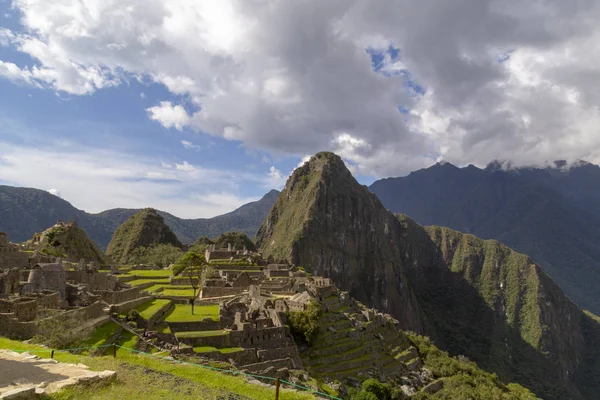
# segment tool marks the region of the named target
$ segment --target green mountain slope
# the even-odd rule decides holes
[[[101,248],[106,248],[117,228],[130,217],[142,210],[136,209],[112,209],[96,214],[90,214],[76,208],[66,201],[43,190],[6,186],[0,185],[0,230],[8,233],[9,237],[16,242],[22,242],[31,238],[34,233],[39,232],[56,223],[57,220],[68,221],[76,221],[80,227],[86,231],[91,239]],[[231,212],[211,218],[189,219],[182,219],[165,212],[159,211],[166,223],[184,243],[191,244],[200,236],[205,235],[213,238],[225,232],[234,231],[242,232],[252,238],[280,192],[273,190],[266,194],[260,200],[246,204]]]
[[[132,216],[119,227],[115,232],[107,248],[107,254],[112,260],[118,264],[127,264],[135,261],[136,250],[142,248],[147,248],[162,244],[169,245],[179,248],[183,246],[171,229],[165,224],[164,219],[160,216],[156,210],[148,208],[141,211]]]
[[[288,259],[295,264],[312,268],[315,273],[330,277],[343,289],[365,304],[389,313],[398,319],[402,328],[428,334],[442,348],[455,355],[465,355],[505,381],[515,381],[531,389],[544,399],[593,399],[600,385],[594,363],[599,363],[597,340],[600,333],[600,325],[582,312],[532,260],[495,241],[487,241],[444,228],[424,228],[405,216],[397,218],[383,207],[375,195],[356,182],[339,157],[329,153],[319,153],[292,175],[257,235],[257,244],[265,254]]]
[[[64,224],[58,223],[40,233],[35,233],[31,239],[24,244],[30,249],[39,251],[40,253],[63,258],[72,262],[78,262],[82,259],[88,262],[94,262],[101,265],[106,265],[109,261],[105,254],[89,239],[85,231],[73,223]]]
[[[421,224],[445,226],[488,239],[496,239],[516,250],[530,255],[559,286],[581,307],[600,313],[600,294],[595,286],[600,279],[600,205],[600,167],[585,163],[579,163],[567,168],[524,168],[505,171],[495,162],[483,170],[473,166],[459,168],[447,163],[414,172],[405,177],[382,179],[372,184],[370,188],[390,211],[409,215]]]

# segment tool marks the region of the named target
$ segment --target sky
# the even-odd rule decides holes
[[[50,191],[89,213],[116,207],[154,207],[186,218],[215,216],[259,198],[270,189],[281,189],[292,170],[317,151],[333,151],[341,156],[360,183],[369,184],[378,178],[404,175],[440,161],[484,166],[493,160],[509,160],[513,166],[540,165],[558,159],[600,162],[600,3],[594,0],[450,0],[391,1],[375,0],[52,0],[0,0],[0,184],[31,187]]]

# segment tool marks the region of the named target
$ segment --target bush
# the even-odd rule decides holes
[[[311,345],[317,334],[319,329],[319,321],[322,314],[322,309],[321,304],[315,301],[311,301],[305,311],[297,312],[289,312],[287,315],[288,322],[290,326],[292,335],[299,340],[305,342],[309,345]]]

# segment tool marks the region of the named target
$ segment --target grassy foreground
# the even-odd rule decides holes
[[[219,321],[219,305],[196,305],[194,308],[194,314],[191,313],[191,305],[187,304],[175,304],[174,308],[167,314],[165,321],[170,322],[188,322],[201,321],[206,318],[209,318],[215,321]]]
[[[168,398],[218,400],[232,393],[259,400],[270,400],[274,398],[274,388],[255,385],[247,382],[245,378],[226,374],[191,365],[184,365],[146,355],[133,353],[120,349],[115,359],[111,356],[95,357],[76,355],[65,353],[55,353],[54,358],[60,362],[75,363],[82,363],[94,370],[117,370],[117,380],[109,384],[74,387],[52,395],[52,399],[68,400],[77,399],[90,399],[95,400],[108,399],[131,400],[143,398],[145,400],[156,400]],[[25,350],[47,359],[50,355],[46,348],[0,337],[0,349]],[[315,399],[311,394],[282,390],[279,399]]]

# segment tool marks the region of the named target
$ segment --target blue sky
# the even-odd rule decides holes
[[[227,212],[274,189],[281,189],[290,173],[303,159],[325,149],[340,154],[359,182],[368,184],[381,177],[400,176],[442,160],[459,165],[483,166],[493,160],[509,160],[514,166],[539,165],[556,159],[600,161],[599,73],[594,63],[600,56],[600,31],[594,23],[600,15],[600,4],[566,10],[557,2],[544,1],[538,6],[493,0],[480,7],[433,1],[389,3],[382,2],[260,1],[248,8],[243,0],[201,1],[129,0],[0,0],[0,183],[51,190],[78,207],[93,212],[115,207],[155,207],[183,217],[207,217]]]

